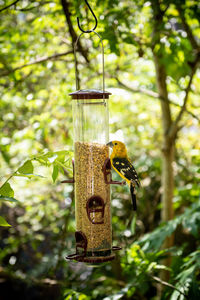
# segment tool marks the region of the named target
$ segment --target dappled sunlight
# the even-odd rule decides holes
[[[18,299],[23,300],[113,300],[120,299],[151,300],[169,299],[177,300],[186,299],[195,300],[200,298],[199,280],[200,272],[200,245],[199,241],[200,219],[199,187],[200,175],[200,145],[199,132],[200,112],[199,99],[200,89],[199,46],[200,36],[198,14],[198,1],[148,1],[116,0],[112,1],[88,0],[98,20],[96,30],[103,38],[105,66],[105,90],[111,93],[108,101],[109,111],[109,127],[103,104],[101,112],[94,105],[87,108],[87,121],[80,118],[87,129],[87,140],[97,139],[104,140],[109,130],[109,141],[121,141],[126,145],[128,156],[137,171],[141,186],[135,189],[137,201],[137,211],[133,211],[129,185],[111,184],[111,197],[105,201],[105,209],[111,204],[110,215],[106,220],[112,224],[112,235],[113,249],[122,248],[112,262],[89,264],[66,260],[66,256],[77,251],[77,246],[83,246],[83,240],[75,241],[74,234],[81,219],[77,218],[77,207],[75,203],[75,192],[79,192],[79,205],[82,201],[85,193],[93,193],[88,177],[95,166],[98,175],[96,179],[97,202],[90,202],[89,210],[92,220],[100,220],[98,209],[102,208],[101,194],[109,188],[109,173],[106,181],[98,155],[93,155],[91,161],[87,162],[88,155],[79,154],[79,170],[75,162],[76,179],[81,168],[85,167],[81,178],[83,185],[76,190],[73,182],[74,134],[72,103],[70,93],[76,90],[74,43],[81,32],[77,24],[77,16],[83,29],[90,30],[96,23],[84,0],[45,1],[41,0],[12,1],[0,0],[1,27],[0,84],[0,263],[0,300]],[[82,35],[77,46],[77,62],[78,80],[81,89],[103,89],[102,54],[98,37],[91,32]],[[122,181],[118,173],[112,168],[112,181]],[[92,246],[101,237],[102,233],[91,237]],[[83,107],[79,106],[79,116],[83,115]],[[104,227],[105,240],[108,227]],[[76,134],[81,135],[80,126]],[[101,247],[107,247],[103,241]],[[83,203],[82,210],[87,209]],[[87,189],[83,186],[87,181]]]

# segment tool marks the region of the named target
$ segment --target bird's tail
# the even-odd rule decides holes
[[[136,211],[137,209],[136,196],[135,189],[135,185],[131,180],[130,185],[130,191],[132,200],[133,210]]]

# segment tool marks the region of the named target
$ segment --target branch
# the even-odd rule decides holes
[[[152,42],[152,51],[154,59],[154,62],[156,74],[156,80],[158,93],[160,98],[161,98],[165,101],[161,101],[162,122],[163,132],[163,133],[165,137],[172,123],[171,110],[168,100],[167,79],[166,67],[163,63],[164,57],[163,52],[162,50],[159,54],[155,49],[156,45],[161,45],[160,41],[161,37],[163,20],[164,16],[163,12],[161,9],[161,4],[159,0],[150,0],[153,14],[152,16],[153,18],[152,23],[153,21]],[[166,137],[162,142],[167,143]]]
[[[182,24],[186,33],[187,33],[188,38],[190,41],[193,48],[198,52],[200,51],[199,46],[192,32],[192,31],[187,22],[184,14],[184,10],[180,6],[176,4],[176,7],[179,13],[180,18],[182,22]]]
[[[133,88],[128,86],[122,82],[116,77],[113,78],[118,82],[119,86],[120,86],[128,91],[135,93],[141,93],[149,96],[155,98],[159,99],[160,98],[158,94],[159,93],[154,92],[150,90],[148,90],[141,88]]]
[[[23,11],[27,12],[25,11],[31,11],[29,10],[35,9],[42,6],[42,5],[46,5],[47,4],[52,3],[52,1],[44,1],[44,2],[41,0],[40,1],[40,2],[39,6],[33,6],[29,7],[30,4],[27,4],[27,6],[23,8],[16,8],[17,11],[20,11],[25,12]]]
[[[31,6],[33,7],[28,7],[20,9],[16,8],[16,11],[20,11],[24,12],[32,10],[38,7],[36,6]]]
[[[17,0],[7,6],[2,8],[1,10],[0,8],[0,12],[1,12],[16,4],[18,4],[16,3],[20,1],[21,0]]]
[[[150,277],[156,281],[163,285],[171,288],[177,291],[181,294],[187,299],[189,299],[187,295],[171,284],[167,282],[162,280],[156,276],[151,275],[149,274]]]
[[[163,10],[162,11],[162,15],[164,16],[170,6],[170,4],[167,4],[165,9]]]
[[[178,125],[181,119],[183,114],[186,110],[186,106],[187,104],[188,98],[192,83],[193,79],[194,76],[196,71],[199,60],[199,56],[198,54],[193,64],[193,67],[191,71],[190,79],[187,86],[185,90],[185,95],[184,99],[183,104],[179,113],[174,122],[173,122],[169,131],[169,135],[170,139],[173,139],[176,135],[178,131]]]
[[[66,19],[67,25],[68,23],[69,31],[69,32],[71,36],[72,40],[72,44],[74,45],[77,39],[77,35],[73,27],[71,19],[71,14],[69,8],[69,2],[66,0],[61,0],[61,2]],[[77,46],[78,49],[81,53],[85,59],[87,63],[89,62],[88,57],[88,51],[85,49],[83,47],[79,39]]]
[[[0,76],[6,76],[10,74],[15,72],[16,71],[32,65],[36,64],[50,60],[53,60],[59,57],[64,56],[70,54],[74,53],[73,52],[72,49],[71,51],[67,51],[62,53],[57,53],[51,56],[47,56],[39,58],[34,61],[30,62],[20,66],[6,71],[1,73]]]
[[[181,106],[178,104],[172,101],[167,99],[167,100],[159,96],[159,94],[153,91],[142,88],[133,88],[129,86],[128,86],[122,82],[116,77],[113,78],[118,82],[119,86],[120,86],[126,90],[133,93],[138,93],[143,94],[162,101],[166,101],[175,106],[180,108]],[[192,112],[186,109],[184,110],[194,118],[198,120],[199,123],[200,121],[200,119]]]
[[[189,114],[200,123],[200,120],[198,116],[197,116],[192,112],[186,109],[185,108],[185,112],[187,112]],[[174,105],[179,106],[179,107],[181,106],[174,103]]]

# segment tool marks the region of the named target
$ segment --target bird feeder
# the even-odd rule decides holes
[[[123,183],[111,180],[111,167],[109,157],[109,150],[107,144],[109,140],[109,121],[108,100],[111,93],[105,91],[104,72],[104,53],[103,44],[100,36],[94,30],[96,27],[92,30],[86,32],[94,32],[100,39],[102,48],[103,86],[102,90],[90,89],[80,90],[79,87],[77,72],[76,49],[77,44],[80,37],[85,31],[80,28],[83,32],[76,41],[75,48],[76,84],[77,91],[71,93],[73,114],[74,144],[74,177],[71,181],[67,180],[63,182],[74,183],[75,187],[75,208],[76,230],[75,234],[76,248],[76,252],[67,256],[67,259],[90,263],[99,263],[113,260],[115,256],[114,251],[118,250],[121,248],[112,246],[111,202],[110,199],[110,184],[121,184]]]

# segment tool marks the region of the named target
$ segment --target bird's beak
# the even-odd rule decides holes
[[[113,148],[113,144],[114,143],[110,142],[106,144],[108,146],[112,148]]]

